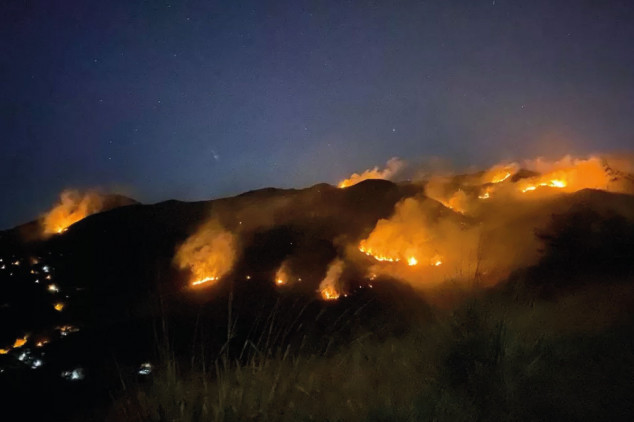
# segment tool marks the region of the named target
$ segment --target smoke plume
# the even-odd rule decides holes
[[[176,265],[181,269],[189,270],[191,274],[191,285],[195,286],[212,284],[230,271],[234,264],[237,254],[237,241],[235,236],[230,232],[224,229],[216,219],[211,219],[205,223],[179,247],[174,259]]]
[[[76,190],[66,190],[61,193],[59,203],[44,216],[42,222],[44,234],[48,235],[62,233],[71,225],[81,220],[90,215],[101,211],[104,206],[104,199],[103,195],[93,191],[82,193]]]
[[[338,187],[343,188],[349,187],[368,179],[380,179],[391,180],[406,166],[405,162],[397,157],[393,157],[387,161],[385,169],[380,170],[378,166],[376,166],[374,168],[366,170],[360,174],[354,172],[350,177],[339,182]]]

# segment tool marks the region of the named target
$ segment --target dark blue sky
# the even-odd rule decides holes
[[[501,159],[527,156],[632,149],[634,122],[634,5],[632,1],[467,0],[463,1],[288,2],[38,1],[4,1],[0,21],[0,136],[0,196],[4,198],[0,216],[0,229],[32,219],[52,204],[62,188],[99,186],[120,189],[147,203],[172,198],[191,200],[229,195],[264,186],[300,187],[323,181],[334,182],[351,172],[380,164],[395,155],[407,159],[442,155],[457,164],[488,165]]]

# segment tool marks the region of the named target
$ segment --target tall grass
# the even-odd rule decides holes
[[[293,324],[276,319],[276,310],[266,317],[264,328],[232,350],[234,339],[229,325],[226,344],[213,359],[201,358],[196,368],[177,359],[167,351],[151,381],[129,389],[115,401],[106,419],[137,421],[377,421],[408,420],[457,421],[526,420],[625,420],[634,413],[634,323],[630,321],[590,332],[575,330],[551,332],[529,322],[534,315],[536,324],[542,324],[545,308],[557,319],[557,307],[526,305],[503,306],[486,298],[472,300],[453,311],[438,313],[434,322],[415,326],[404,335],[378,339],[371,331],[360,331],[342,341],[336,329],[320,342],[310,342],[307,336],[298,342],[290,341]]]

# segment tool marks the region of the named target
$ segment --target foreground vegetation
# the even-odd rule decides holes
[[[269,341],[273,336],[243,342],[240,355],[233,356],[225,349],[213,359],[202,359],[193,364],[166,353],[151,379],[126,388],[105,413],[108,420],[196,421],[201,420],[226,421],[352,421],[425,420],[448,421],[497,420],[627,420],[634,412],[634,322],[629,313],[632,296],[629,284],[612,284],[580,291],[558,298],[526,300],[510,292],[478,294],[451,311],[437,311],[429,322],[412,325],[404,334],[385,337],[376,335],[377,330],[349,330],[353,335],[340,335],[340,330],[330,333],[320,346]],[[271,320],[269,332],[284,329]]]

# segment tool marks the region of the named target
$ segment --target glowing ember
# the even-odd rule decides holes
[[[16,339],[12,347],[15,348],[19,348],[25,345],[28,339],[28,336],[23,336],[25,337]]]
[[[8,354],[10,351],[10,349],[4,349],[0,348],[0,355]]]
[[[54,304],[54,309],[59,312],[60,312],[64,309],[65,305],[64,303],[60,302]]]
[[[42,339],[36,343],[36,347],[41,348],[39,347],[43,347],[45,344],[49,343],[49,340],[47,339]]]
[[[493,191],[492,187],[488,187],[484,189],[484,191],[477,197],[480,199],[488,199],[490,198]]]
[[[483,174],[481,181],[483,184],[490,183],[497,184],[505,181],[515,174],[519,169],[519,165],[516,163],[512,163],[508,164],[502,164],[494,166]]]
[[[418,264],[418,260],[414,257],[409,257],[407,260],[407,264],[410,266],[414,266]]]
[[[392,257],[378,254],[372,251],[372,249],[366,248],[364,245],[365,241],[362,241],[359,247],[359,251],[365,254],[366,255],[371,257],[378,261],[383,262],[398,262],[401,260],[400,259],[396,257]]]

